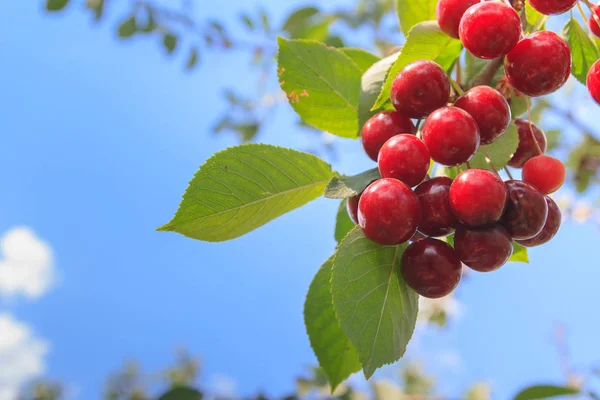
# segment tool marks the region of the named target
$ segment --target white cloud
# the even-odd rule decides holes
[[[214,373],[211,377],[209,381],[209,386],[215,397],[233,398],[237,398],[238,394],[237,386],[237,382],[232,378],[230,376],[219,373]]]
[[[0,247],[2,254],[0,261],[0,295],[10,298],[20,295],[30,299],[37,299],[46,293],[51,287],[55,279],[55,272],[53,264],[53,255],[50,247],[42,241],[28,228],[18,227],[7,232],[0,239]]]

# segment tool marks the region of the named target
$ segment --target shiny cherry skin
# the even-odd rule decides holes
[[[416,241],[410,244],[403,254],[401,261],[401,274],[408,286],[420,295],[429,298],[440,298],[449,294],[457,287],[462,275],[462,264],[453,248],[445,242],[435,239],[427,238]]]
[[[506,186],[499,176],[489,171],[481,169],[470,169],[459,174],[453,182],[450,188],[450,205],[454,214],[461,223],[470,227],[481,227],[494,224],[499,221],[504,212],[508,194]]]
[[[578,0],[528,0],[529,4],[536,10],[542,14],[547,15],[557,15],[562,14],[570,10],[574,7]]]
[[[360,198],[360,195],[356,196],[354,196],[347,199],[346,202],[346,206],[348,215],[354,224],[358,224],[358,206]]]
[[[544,155],[539,155],[528,160],[523,168],[522,176],[522,180],[538,189],[542,194],[547,195],[555,192],[562,187],[566,179],[566,170],[564,165],[559,159]]]
[[[420,60],[407,65],[396,77],[392,85],[390,98],[396,110],[410,118],[422,118],[428,115],[435,110],[444,106],[448,103],[450,94],[450,84],[448,78],[444,69],[434,62],[426,60]]]
[[[427,236],[434,237],[446,236],[452,233],[457,223],[457,221],[450,207],[449,194],[452,179],[445,177],[436,177],[422,183],[415,189],[415,193],[420,201],[422,216],[421,222],[418,227],[418,231]]]
[[[552,31],[538,31],[522,39],[508,54],[505,60],[505,74],[512,86],[517,90],[531,97],[536,97],[549,94],[557,90],[565,84],[571,74],[571,52],[568,45],[562,38]]]
[[[392,111],[383,111],[370,118],[365,124],[362,129],[361,138],[362,146],[366,153],[373,161],[377,161],[378,155],[381,148],[385,142],[394,136],[401,134],[416,134],[416,129],[411,119],[398,112]]]
[[[385,178],[374,182],[363,192],[359,201],[358,214],[358,222],[366,237],[374,242],[384,245],[396,245],[408,241],[415,233],[421,218],[420,204],[414,192],[406,184],[394,179]]]
[[[468,8],[475,4],[479,3],[479,0],[439,0],[436,9],[436,17],[441,30],[448,35],[457,39],[459,38],[459,26],[462,17]]]
[[[536,140],[543,153],[547,148],[547,139],[545,133],[534,124],[527,120],[521,119],[516,119],[515,122],[518,131],[519,139],[519,144],[517,149],[508,164],[512,167],[517,168],[522,168],[528,160],[540,154],[538,148],[535,144]]]
[[[509,104],[501,93],[494,89],[488,86],[478,86],[471,89],[467,92],[455,102],[455,106],[468,112],[476,122],[479,129],[481,144],[490,144],[506,132],[511,120],[511,112]]]
[[[460,22],[459,31],[460,40],[468,51],[476,57],[484,59],[492,59],[504,56],[515,47],[519,41],[522,30],[521,20],[517,12],[511,7],[499,1],[491,1],[474,4],[464,14]]]
[[[600,37],[600,26],[597,21],[596,19],[592,14],[588,20],[588,25],[590,30],[595,36]],[[593,15],[594,13],[598,18],[600,21],[600,6],[597,5],[592,7],[593,11]]]
[[[502,224],[507,230],[513,239],[518,240],[524,240],[533,238],[541,232],[546,222],[548,213],[548,208],[545,196],[534,187],[524,182],[515,180],[510,180],[505,183],[508,190],[508,199],[505,213],[502,219]]]
[[[596,103],[600,105],[600,59],[593,64],[588,73],[586,82],[588,90],[590,94]]]
[[[479,272],[490,272],[498,269],[507,263],[513,252],[513,243],[511,237],[505,228],[500,225],[494,225],[489,227],[474,229],[461,226],[456,229],[455,240],[454,244],[456,252],[463,263],[472,269]]]
[[[387,141],[383,146],[380,151],[378,159],[378,166],[380,173],[383,178],[392,178],[400,180],[410,187],[414,187],[423,181],[427,175],[430,164],[430,157],[428,149],[420,139],[413,135],[404,134],[395,136]]]
[[[479,130],[476,122],[470,114],[460,108],[452,107],[444,107],[433,112],[427,119],[422,129],[423,140],[429,151],[432,159],[443,165],[453,166],[465,163],[472,158],[479,148],[480,140]]]
[[[562,215],[560,210],[555,201],[548,197],[545,198],[548,206],[548,217],[543,229],[538,235],[528,240],[520,240],[516,241],[523,246],[528,247],[534,247],[542,245],[552,240],[559,231],[562,221]]]

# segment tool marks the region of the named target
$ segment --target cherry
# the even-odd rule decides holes
[[[487,228],[472,229],[465,227],[460,227],[456,229],[455,240],[454,244],[456,252],[463,263],[476,271],[483,272],[490,272],[498,269],[508,262],[513,252],[513,245],[511,237],[505,228],[499,225],[495,225]]]
[[[436,239],[427,238],[411,243],[403,254],[401,262],[401,273],[407,285],[420,295],[429,298],[438,298],[443,297],[449,294],[457,287],[461,277],[462,271],[462,265],[454,249],[446,243]]]
[[[387,141],[383,146],[380,151],[378,159],[378,165],[380,173],[383,178],[394,178],[399,180],[412,187],[417,185],[423,181],[427,175],[430,163],[430,156],[426,146],[420,139],[413,135],[405,134],[395,136]]]
[[[374,182],[363,192],[359,201],[358,214],[358,222],[366,237],[375,242],[384,245],[396,245],[408,241],[415,233],[421,218],[421,213],[418,199],[411,189],[403,183],[394,179],[385,178]]]
[[[600,6],[598,5],[597,5],[592,7],[592,11],[593,13],[590,17],[588,21],[588,25],[590,30],[595,36],[600,37],[600,26],[598,22],[594,16],[595,14],[600,20]]]
[[[416,129],[411,119],[398,112],[392,111],[384,111],[377,114],[368,120],[362,128],[361,139],[362,145],[366,153],[373,161],[377,161],[378,155],[381,148],[385,142],[394,136],[401,134],[416,134]]]
[[[540,233],[546,222],[548,213],[548,207],[544,196],[536,188],[525,182],[514,180],[506,181],[506,186],[508,189],[508,198],[506,210],[502,220],[502,224],[508,231],[513,239],[520,240],[531,239]]]
[[[500,2],[481,2],[470,7],[464,14],[460,22],[459,31],[460,40],[468,51],[476,57],[484,59],[492,59],[504,56],[516,46],[519,40],[522,32],[521,21],[519,15],[512,7]]]
[[[478,86],[473,88],[466,93],[455,102],[455,106],[468,112],[474,119],[478,126],[481,140],[481,144],[489,144],[493,142],[503,134],[507,129],[511,120],[511,112],[509,104],[501,93],[494,89],[488,86]]]
[[[561,212],[557,204],[550,198],[546,196],[546,200],[548,207],[548,217],[543,229],[538,235],[528,240],[517,240],[518,243],[526,247],[535,247],[546,243],[553,239],[558,232],[561,224],[562,218]]]
[[[349,198],[346,201],[346,206],[348,214],[351,220],[356,224],[358,223],[358,206],[361,195],[357,195]]]
[[[468,8],[477,3],[479,3],[479,0],[440,0],[437,5],[436,12],[437,20],[441,30],[448,35],[457,39],[459,38],[459,25],[462,17]]]
[[[450,187],[450,205],[454,214],[461,223],[471,227],[479,227],[493,224],[500,220],[504,211],[507,199],[507,189],[503,181],[495,174],[489,171],[481,169],[470,169],[459,174]]]
[[[600,60],[594,63],[590,69],[587,76],[587,84],[588,90],[593,99],[600,105]]]
[[[444,69],[434,62],[426,60],[420,60],[407,65],[397,76],[393,82],[391,90],[391,100],[396,110],[411,118],[422,118],[439,108],[445,106],[448,102],[450,94],[450,84]]]
[[[535,156],[540,155],[536,141],[542,151],[545,152],[547,148],[547,141],[545,133],[534,124],[529,121],[521,119],[516,119],[515,122],[518,132],[519,138],[519,144],[517,149],[508,164],[515,168],[522,168],[528,160]],[[535,135],[535,141],[533,138]]]
[[[435,237],[446,236],[452,233],[457,223],[456,219],[450,208],[449,193],[452,179],[445,177],[437,177],[422,183],[415,189],[415,193],[419,199],[422,212],[422,217],[421,222],[418,227],[418,231],[428,236]]]
[[[552,157],[544,155],[540,155],[532,158],[525,164],[522,175],[523,181],[533,186],[543,194],[547,195],[556,192],[564,184],[566,177],[566,172],[565,167],[561,161]]]
[[[564,85],[571,73],[571,52],[566,42],[554,32],[548,31],[538,31],[522,39],[508,54],[505,60],[505,73],[511,85],[517,90],[529,96],[534,97],[545,95],[554,92]]]
[[[542,14],[547,15],[555,15],[562,14],[568,11],[574,7],[578,0],[528,0],[529,4],[536,10]]]
[[[477,151],[479,147],[480,141],[479,130],[476,122],[470,114],[460,108],[452,107],[444,107],[432,113],[427,119],[422,129],[423,140],[429,151],[432,159],[441,164],[451,166],[462,164],[470,160]]]

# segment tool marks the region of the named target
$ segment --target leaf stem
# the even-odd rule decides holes
[[[456,81],[450,77],[449,76],[449,80],[453,88],[459,96],[460,96],[464,95],[464,91]]]

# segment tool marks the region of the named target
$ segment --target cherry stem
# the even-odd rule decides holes
[[[588,19],[583,10],[580,3],[578,1],[577,3],[577,7],[582,17],[586,24],[588,23]]]
[[[462,85],[461,66],[460,57],[459,57],[456,62],[456,81],[460,87],[461,83]]]
[[[499,176],[499,173],[497,169],[494,165],[491,158],[488,153],[484,146],[480,148],[486,159],[486,161],[490,166],[495,173]]]
[[[539,31],[547,20],[548,20],[549,16],[545,16],[545,15],[541,18],[540,18],[536,24],[533,29],[533,32]]]
[[[449,80],[452,86],[456,93],[460,96],[464,95],[464,91],[456,81],[450,77],[449,76]]]
[[[525,98],[527,106],[528,116],[530,131],[532,138],[536,148],[540,155],[544,154],[538,142],[533,129],[533,125],[531,119],[532,119],[531,106],[530,98],[526,96],[525,97]]]
[[[423,119],[418,119],[417,123],[415,127],[416,131],[418,131],[420,127],[422,120]]]
[[[468,169],[471,169],[472,168],[469,161],[467,161],[466,164]]]
[[[489,85],[497,71],[502,67],[503,63],[503,57],[500,57],[491,61],[472,81],[472,87],[483,85]]]
[[[514,180],[514,179],[509,169],[508,170],[508,166],[507,168],[505,165],[504,170],[507,174],[510,179],[510,180]]]
[[[586,5],[591,12],[591,16],[598,25],[600,25],[600,17],[594,12],[594,8],[593,4],[591,4],[589,0],[579,0],[581,1]],[[579,7],[579,3],[578,1],[578,5]]]

